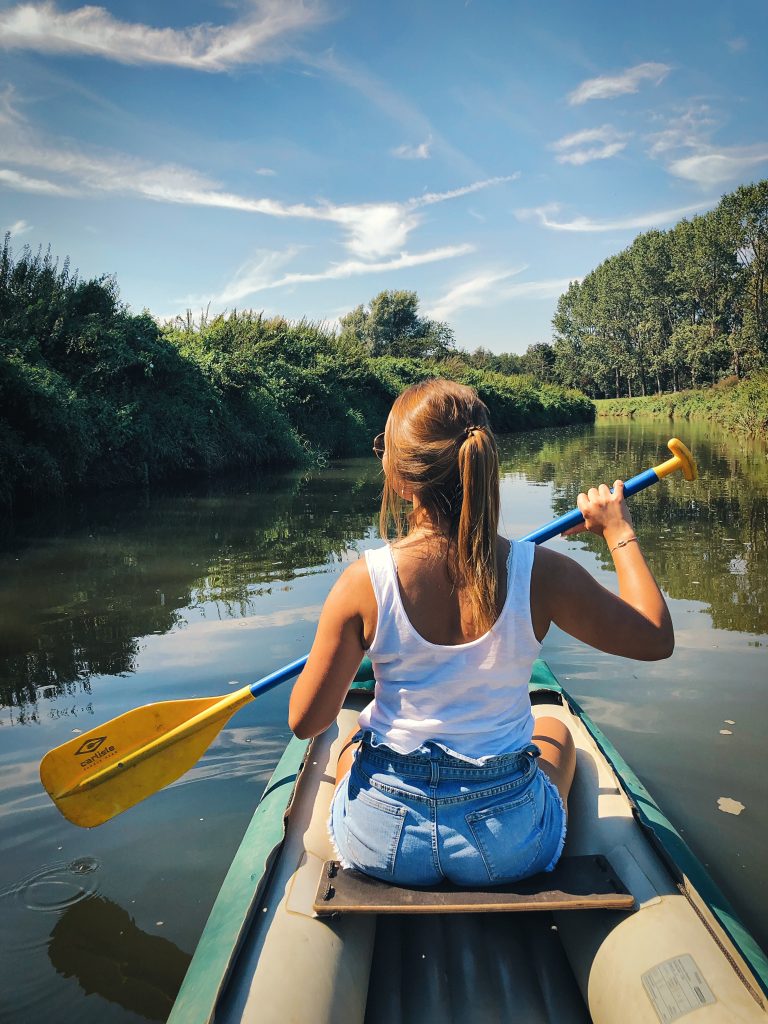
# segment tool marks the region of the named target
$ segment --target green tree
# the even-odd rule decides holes
[[[562,385],[580,388],[593,397],[629,397],[713,384],[728,375],[754,371],[768,364],[768,180],[726,195],[717,208],[702,216],[682,220],[668,232],[650,231],[637,236],[629,248],[607,259],[561,295],[553,321],[554,380]]]
[[[364,345],[372,356],[392,356],[400,358],[431,359],[445,358],[456,350],[453,330],[447,324],[419,316],[418,308],[419,302],[416,291],[382,291],[372,299],[368,308],[360,305],[341,318],[341,339],[352,339]]]
[[[729,219],[719,207],[704,216],[681,221],[673,231],[671,278],[684,309],[684,321],[697,331],[688,331],[688,339],[699,338],[690,348],[692,360],[689,364],[693,385],[715,381],[723,370],[727,370],[727,336],[733,330],[735,301],[741,286],[741,275]]]
[[[554,380],[555,353],[551,344],[544,342],[540,342],[528,346],[526,351],[520,359],[520,366],[521,372],[531,374],[536,380],[549,383]]]
[[[480,346],[471,353],[464,356],[466,363],[475,368],[488,370],[509,376],[533,372],[524,368],[523,363],[524,357],[516,353],[495,353],[488,349]]]
[[[730,220],[735,239],[737,259],[744,272],[738,306],[739,320],[734,356],[734,371],[739,377],[744,359],[752,367],[768,363],[768,179],[755,184],[742,186],[733,193],[724,197],[721,204],[722,211]]]
[[[586,371],[587,360],[586,353],[595,331],[591,308],[591,297],[586,294],[587,287],[575,280],[569,286],[568,290],[560,296],[553,320],[554,373],[557,380],[565,386],[583,390],[588,394],[593,395],[594,391]]]

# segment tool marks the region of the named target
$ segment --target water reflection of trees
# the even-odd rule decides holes
[[[374,525],[380,485],[379,468],[363,460],[338,464],[308,476],[296,474],[212,484],[209,489],[117,504],[111,498],[75,513],[58,536],[48,523],[28,526],[29,538],[15,538],[15,551],[0,556],[0,701],[16,710],[16,720],[34,719],[40,698],[89,693],[91,676],[130,674],[135,668],[142,636],[167,632],[183,622],[185,608],[214,605],[222,617],[248,614],[256,596],[314,571],[337,559]],[[688,424],[684,432],[699,461],[700,479],[690,485],[675,477],[632,498],[632,512],[645,549],[664,589],[673,597],[703,601],[716,627],[755,633],[768,630],[768,463],[764,449]],[[633,421],[518,434],[502,440],[502,470],[553,485],[553,516],[571,509],[582,486],[619,475],[629,476],[665,458],[664,424]],[[577,542],[591,547],[605,566],[610,564],[603,544],[588,536]]]
[[[128,674],[134,671],[142,636],[167,632],[183,620],[185,608],[214,601],[221,616],[246,615],[255,596],[313,571],[338,558],[371,527],[380,487],[378,469],[363,461],[339,464],[331,469],[308,475],[294,474],[211,485],[210,490],[125,502],[117,506],[107,497],[101,519],[92,507],[68,524],[67,532],[51,539],[46,522],[35,537],[33,522],[27,538],[16,538],[16,551],[0,558],[4,578],[0,596],[0,703],[20,710],[17,720],[34,719],[37,700],[90,692],[91,676]]]
[[[68,906],[58,918],[52,930],[47,947],[51,965],[65,978],[75,977],[85,995],[96,994],[145,1020],[166,1021],[192,957],[166,938],[141,931],[127,911],[106,897],[98,895]]]
[[[768,631],[768,461],[763,445],[730,439],[726,434],[688,423],[683,436],[690,440],[699,465],[699,479],[690,484],[675,476],[631,499],[632,512],[644,549],[663,588],[671,597],[704,602],[715,627],[761,634]],[[523,473],[528,480],[553,484],[553,513],[558,516],[575,506],[578,492],[588,485],[621,476],[628,477],[665,459],[664,426],[652,421],[646,424],[600,424],[588,433],[583,429],[541,432],[519,444],[513,437],[505,447],[502,461],[505,469]],[[603,543],[589,535],[578,541],[594,550],[604,567],[612,564]]]

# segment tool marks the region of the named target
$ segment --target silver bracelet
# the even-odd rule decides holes
[[[624,539],[617,543],[614,547],[609,549],[609,553],[613,554],[612,553],[621,548],[633,542],[640,542],[636,536],[632,536],[632,537]]]

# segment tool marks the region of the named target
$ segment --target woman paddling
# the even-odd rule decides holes
[[[640,550],[618,480],[612,493],[605,484],[577,498],[587,529],[605,538],[617,568],[620,597],[609,592],[568,556],[498,536],[500,467],[487,409],[472,388],[448,380],[429,380],[408,388],[395,401],[383,433],[373,442],[385,475],[379,530],[386,539],[394,520],[396,541],[371,551],[344,571],[326,600],[307,665],[295,684],[290,703],[290,726],[301,739],[319,734],[335,720],[363,654],[370,656],[376,681],[375,695],[341,752],[329,825],[341,863],[397,884],[431,886],[446,880],[466,887],[502,884],[555,867],[565,841],[567,800],[575,768],[575,747],[567,727],[554,717],[533,718],[528,692],[529,673],[551,623],[601,651],[643,660],[669,657],[675,640],[667,607]]]

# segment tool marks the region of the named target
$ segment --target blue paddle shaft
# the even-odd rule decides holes
[[[307,663],[308,655],[304,655],[251,685],[250,692],[254,698],[266,692],[299,674]],[[577,508],[554,520],[547,525],[521,538],[525,542],[542,543],[560,534],[570,528],[584,522],[583,516]],[[625,482],[624,489],[625,496],[630,496],[658,482],[659,478],[654,469],[649,469]]]
[[[299,674],[303,669],[308,659],[308,655],[305,655],[295,661],[288,664],[249,686],[252,695],[254,698],[266,692]]]
[[[566,530],[584,522],[584,518],[581,512],[577,508],[557,518],[545,526],[538,529],[521,538],[522,542],[542,543],[562,533]],[[628,497],[658,482],[659,478],[654,469],[651,468],[626,481],[624,485],[624,494]]]

